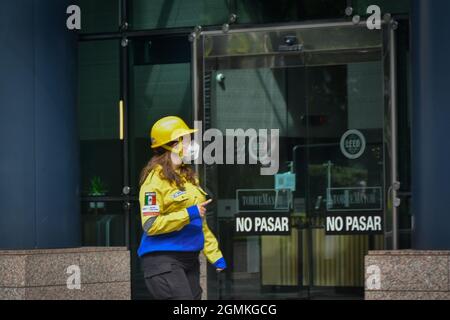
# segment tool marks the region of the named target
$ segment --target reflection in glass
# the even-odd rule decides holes
[[[117,41],[97,41],[93,42],[83,42],[79,44],[79,74],[78,117],[80,141],[81,169],[81,196],[116,196],[121,194],[122,184],[122,142],[119,138],[119,57]]]
[[[227,21],[229,12],[227,1],[219,0],[192,0],[188,1],[180,0],[167,1],[163,0],[132,0],[132,21],[131,25],[134,30],[143,29],[155,29],[175,27],[192,27],[198,25],[214,25],[221,24]]]
[[[121,203],[98,201],[91,200],[93,201],[84,201],[81,203],[82,207],[82,236],[83,246],[125,246],[124,229],[124,218]]]
[[[78,4],[81,10],[81,33],[89,33],[112,32],[117,32],[119,29],[119,14],[120,0],[80,0]]]

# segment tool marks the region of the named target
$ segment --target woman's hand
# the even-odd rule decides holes
[[[204,217],[206,213],[207,210],[206,207],[211,201],[212,203],[212,199],[210,199],[202,203],[197,205],[199,212],[201,217]]]

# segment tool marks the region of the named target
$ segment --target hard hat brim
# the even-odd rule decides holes
[[[162,141],[156,144],[152,144],[151,147],[151,148],[155,148],[160,147],[170,142],[174,141],[183,136],[186,135],[194,133],[198,131],[198,129],[186,129],[188,130],[183,130],[174,136],[172,140],[164,141]]]

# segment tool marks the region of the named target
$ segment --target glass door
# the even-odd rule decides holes
[[[222,144],[226,144],[230,130],[242,129],[246,132],[279,129],[279,174],[287,174],[296,183],[288,190],[281,189],[277,179],[287,176],[260,175],[261,163],[251,163],[252,152],[251,137],[246,137],[245,147],[249,152],[245,164],[217,163],[199,166],[203,183],[215,200],[209,218],[230,267],[219,279],[213,271],[208,273],[208,298],[231,299],[255,298],[308,299],[327,297],[362,297],[363,279],[363,258],[369,249],[382,249],[384,245],[384,224],[388,189],[386,179],[389,175],[385,156],[386,142],[385,126],[391,115],[385,117],[385,104],[390,102],[390,94],[386,94],[383,34],[382,30],[369,30],[363,24],[356,26],[351,23],[328,23],[311,25],[208,32],[193,35],[194,95],[194,112],[197,120],[201,121],[206,134],[211,127],[223,133]],[[282,211],[289,214],[289,234],[243,234],[236,225],[244,210],[243,201],[257,201],[245,214],[251,219],[262,214],[266,218],[280,214],[278,195],[286,191],[288,204]],[[226,148],[225,153],[235,153],[236,149]],[[209,141],[204,144],[204,150],[208,149]]]

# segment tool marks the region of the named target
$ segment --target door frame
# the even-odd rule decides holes
[[[399,243],[399,231],[398,208],[394,199],[398,199],[398,146],[397,120],[398,115],[397,104],[397,59],[395,30],[390,23],[382,21],[382,56],[380,61],[383,65],[384,79],[382,86],[384,103],[383,139],[384,157],[383,171],[384,177],[383,208],[384,220],[383,224],[385,249],[398,249]],[[231,29],[225,33],[221,30],[212,30],[208,31],[196,30],[190,34],[192,56],[191,71],[192,77],[192,101],[194,121],[203,121],[211,116],[205,112],[204,90],[203,86],[204,70],[202,40],[203,36],[254,32],[275,31],[284,31],[317,28],[355,26],[352,21],[342,20],[288,24],[268,25],[263,25],[255,27]],[[206,173],[205,165],[195,164],[195,168],[200,177],[204,188]],[[391,231],[386,229],[387,210],[391,206]],[[392,238],[392,246],[387,246],[388,238]],[[386,163],[386,151],[391,155]],[[364,19],[359,25],[365,25]]]

